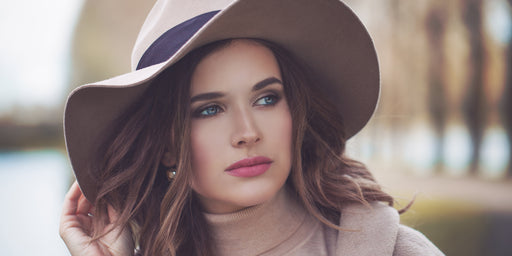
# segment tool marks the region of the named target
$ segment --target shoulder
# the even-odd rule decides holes
[[[421,233],[409,227],[400,224],[397,236],[393,256],[419,255],[444,255],[432,242]]]
[[[392,255],[398,231],[399,221],[399,216],[397,211],[391,207],[381,203],[372,203],[368,205],[358,204],[352,204],[343,208],[341,213],[339,225],[341,229],[339,229],[336,250],[336,255]]]
[[[341,229],[338,233],[336,251],[336,255],[393,255],[397,256],[408,255],[443,255],[427,238],[417,231],[399,224],[400,220],[398,212],[394,208],[382,203],[370,203],[369,205],[353,204],[344,207],[341,213],[340,221],[339,225]]]

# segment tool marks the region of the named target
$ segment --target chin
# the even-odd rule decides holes
[[[239,205],[245,207],[249,207],[257,205],[262,204],[272,199],[283,186],[284,185],[276,185],[272,186],[264,185],[259,185],[255,186],[248,186],[238,193]]]

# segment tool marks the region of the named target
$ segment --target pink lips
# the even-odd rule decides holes
[[[236,162],[229,166],[225,171],[230,175],[238,177],[254,177],[262,174],[266,172],[270,167],[272,163],[272,160],[266,157],[259,156],[257,157],[247,158]]]

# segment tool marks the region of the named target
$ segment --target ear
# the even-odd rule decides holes
[[[175,155],[168,151],[166,152],[165,152],[161,160],[162,165],[167,166],[165,167],[170,167],[175,166],[177,161]]]

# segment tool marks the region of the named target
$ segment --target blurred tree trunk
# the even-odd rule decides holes
[[[429,112],[431,116],[436,135],[436,144],[435,153],[436,165],[435,163],[436,172],[441,172],[443,167],[444,145],[444,135],[446,123],[446,105],[447,107],[446,100],[444,79],[444,65],[445,61],[443,48],[443,44],[446,25],[444,6],[437,5],[430,10],[427,15],[427,28],[426,30],[430,45],[430,57],[428,69],[429,77],[428,103],[429,107]]]
[[[512,40],[509,39],[508,44],[506,51],[506,70],[505,72],[506,76],[504,93],[502,97],[501,104],[501,113],[503,125],[506,131],[508,139],[509,150],[508,167],[507,176],[512,178]],[[509,13],[512,13],[512,0],[509,0]]]
[[[506,72],[507,76],[506,80],[505,91],[502,100],[502,110],[503,124],[507,134],[508,138],[509,151],[508,166],[508,172],[507,170],[508,177],[512,177],[512,42],[509,42],[507,49],[507,63]]]
[[[470,173],[475,175],[478,170],[482,139],[485,123],[484,76],[483,77],[484,65],[484,57],[482,16],[483,10],[482,0],[465,0],[462,5],[463,9],[463,20],[467,27],[469,40],[470,50],[469,61],[468,65],[469,71],[468,88],[463,108],[463,113],[470,133],[472,144]]]

